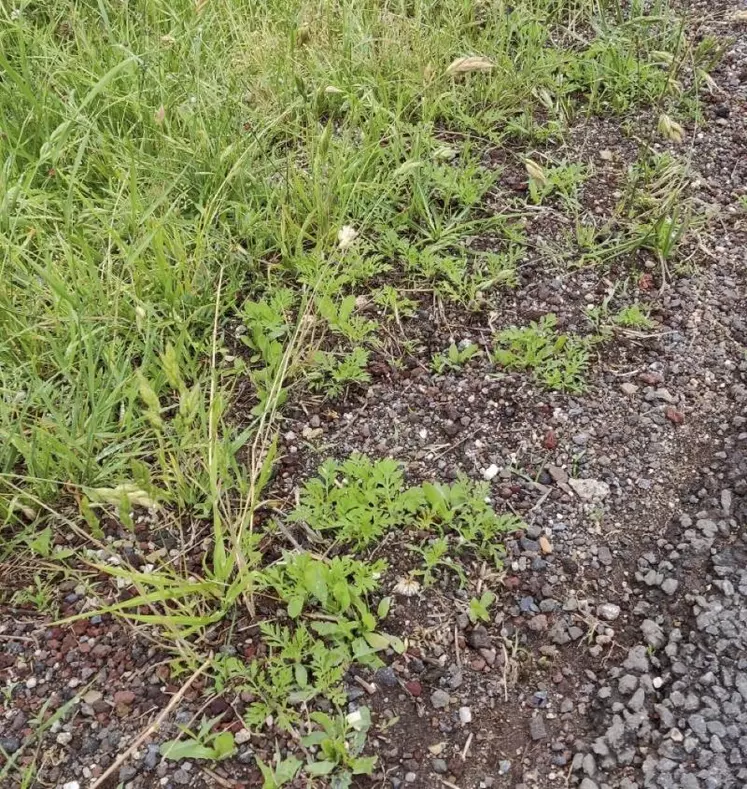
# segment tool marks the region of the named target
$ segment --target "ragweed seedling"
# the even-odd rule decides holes
[[[440,374],[448,370],[458,370],[462,368],[466,362],[480,354],[481,350],[476,344],[472,343],[461,344],[461,347],[452,342],[449,347],[446,353],[438,353],[433,356],[431,363],[432,368],[435,372]]]
[[[490,621],[489,609],[495,601],[496,597],[492,591],[487,590],[478,598],[472,598],[469,603],[468,616],[473,625],[479,621],[486,622]]]
[[[528,370],[547,388],[577,393],[586,389],[585,376],[589,363],[589,341],[581,337],[556,333],[557,318],[551,313],[525,327],[512,327],[501,331],[495,336],[494,360],[507,369]]]

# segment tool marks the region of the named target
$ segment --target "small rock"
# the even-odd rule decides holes
[[[71,781],[62,785],[62,789],[80,789],[80,785],[79,782],[75,781]]]
[[[442,759],[438,758],[432,760],[431,765],[434,772],[438,774],[446,774],[448,771],[448,766],[446,761]]]
[[[493,480],[498,474],[500,470],[498,466],[492,463],[489,467],[483,469],[482,474],[483,478],[487,481]]]
[[[490,637],[486,629],[483,625],[476,625],[467,635],[466,640],[469,646],[475,649],[487,649],[491,648],[492,644]]]
[[[92,705],[102,699],[103,695],[100,691],[96,690],[90,690],[82,696],[82,701],[86,704]]]
[[[175,771],[172,776],[172,780],[176,783],[180,785],[187,785],[190,781],[190,777],[188,773],[184,769],[180,768]]]
[[[158,745],[152,743],[147,746],[147,750],[143,760],[143,764],[146,770],[151,771],[155,769],[160,759],[160,753]]]
[[[460,722],[464,725],[471,723],[472,719],[471,708],[464,706],[459,709],[459,714]]]
[[[409,772],[405,774],[405,778],[404,779],[406,783],[414,783],[417,779],[417,774],[413,772]]]
[[[130,690],[121,690],[114,693],[113,700],[116,705],[123,705],[128,706],[132,704],[135,700],[136,696],[134,692]]]
[[[408,692],[414,697],[420,697],[422,694],[422,685],[419,681],[415,680],[412,680],[405,682],[405,687]]]
[[[387,687],[391,688],[396,687],[399,685],[398,679],[395,673],[391,667],[385,667],[377,670],[374,675],[374,682],[382,687]]]
[[[667,419],[671,422],[676,425],[680,425],[684,423],[685,419],[684,415],[672,406],[667,406],[665,410],[665,415]]]
[[[532,740],[537,741],[546,739],[548,736],[544,720],[540,715],[533,717],[530,721],[530,735]]]
[[[597,554],[599,562],[605,566],[609,566],[613,563],[613,558],[612,554],[610,550],[607,546],[601,546],[598,550],[598,554]]]
[[[579,479],[569,478],[568,483],[574,491],[581,499],[589,501],[594,500],[603,500],[609,495],[610,491],[609,485],[603,481],[592,479]]]
[[[547,470],[551,477],[558,485],[562,485],[567,483],[569,479],[568,473],[560,467],[552,465],[547,466]]]
[[[121,785],[128,782],[132,779],[137,775],[138,771],[137,767],[130,765],[123,765],[120,769],[118,775],[119,781]]]
[[[645,692],[643,687],[639,687],[628,702],[628,708],[632,711],[636,713],[641,711],[645,703]]]
[[[527,626],[531,630],[535,632],[540,632],[546,630],[548,626],[548,622],[546,614],[538,614],[529,621]]]
[[[19,738],[10,736],[12,737],[0,737],[0,748],[5,751],[9,756],[19,750],[21,746],[21,742]]]
[[[665,638],[663,630],[657,623],[650,619],[645,619],[641,624],[641,631],[645,642],[650,646],[656,649],[662,646],[665,642]]]
[[[450,702],[450,695],[445,690],[437,689],[432,693],[430,698],[432,706],[436,709],[442,709],[448,706]]]
[[[72,740],[73,736],[71,732],[66,731],[62,731],[57,734],[56,739],[57,744],[64,746],[69,745]]]
[[[667,578],[661,583],[660,587],[663,592],[669,596],[673,595],[677,591],[679,584],[679,580],[672,578]]]
[[[241,745],[246,743],[250,741],[252,736],[250,731],[246,728],[242,728],[236,733],[234,738],[237,745]]]
[[[649,662],[647,654],[647,649],[645,645],[638,645],[631,648],[622,666],[630,671],[637,671],[643,673],[649,672]]]
[[[545,555],[553,554],[553,547],[548,538],[544,535],[540,536],[538,541],[541,552]]]
[[[638,386],[630,382],[623,382],[620,387],[623,393],[628,396],[631,396],[637,392],[639,388]]]
[[[621,610],[620,606],[612,603],[605,603],[598,606],[597,613],[600,619],[607,621],[614,621],[620,616]]]

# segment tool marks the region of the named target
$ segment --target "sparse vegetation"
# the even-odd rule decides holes
[[[512,327],[503,330],[496,335],[493,356],[497,363],[510,370],[529,370],[545,388],[578,393],[586,388],[585,374],[588,370],[590,339],[574,335],[563,334],[556,331],[557,319],[554,314],[549,314],[525,327]]]
[[[382,630],[391,603],[380,583],[388,563],[372,554],[391,534],[402,531],[419,563],[407,573],[428,588],[446,574],[468,587],[470,562],[501,570],[505,538],[522,520],[490,502],[490,485],[453,474],[450,482],[409,480],[401,463],[359,455],[323,461],[315,478],[297,480],[298,500],[275,499],[282,415],[289,404],[353,399],[374,379],[377,356],[415,347],[408,324],[447,311],[495,330],[493,360],[504,369],[528,371],[544,388],[577,394],[585,390],[593,339],[559,331],[554,314],[522,327],[490,324],[491,316],[534,249],[526,219],[549,207],[574,221],[583,264],[646,253],[655,256],[664,280],[695,219],[683,159],[642,149],[604,239],[580,222],[582,184],[594,173],[591,163],[541,152],[584,118],[646,108],[656,113],[647,132],[676,143],[685,138],[718,48],[706,38],[693,48],[667,4],[522,0],[490,10],[483,3],[271,0],[264,3],[147,0],[138,4],[40,1],[0,7],[0,537],[0,562],[22,555],[36,567],[24,588],[9,590],[9,601],[57,616],[54,572],[84,582],[79,606],[61,620],[66,624],[96,615],[122,617],[167,651],[175,672],[195,672],[207,659],[208,693],[232,690],[249,694],[244,722],[251,730],[292,732],[300,751],[255,759],[267,789],[326,775],[340,788],[374,769],[375,757],[363,755],[370,720],[366,707],[345,716],[344,674],[354,665],[373,667],[407,647],[402,638]],[[207,717],[162,746],[165,757],[219,761],[235,753],[234,736]],[[241,610],[261,647],[252,661],[215,647],[216,627],[235,622]],[[123,547],[146,542],[138,528],[154,515],[184,541],[172,553],[149,546],[147,561],[133,562]],[[454,344],[421,363],[442,375],[460,370],[481,351],[476,344]],[[611,318],[620,327],[649,328],[648,309],[633,303]],[[495,593],[487,589],[468,604],[471,621],[487,621]],[[35,770],[6,761],[0,779],[15,769],[29,786]],[[521,184],[508,185],[503,170],[523,165]]]

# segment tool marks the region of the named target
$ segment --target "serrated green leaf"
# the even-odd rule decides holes
[[[354,759],[351,765],[352,773],[355,775],[369,775],[372,773],[377,760],[377,756],[369,756],[365,757],[358,757]]]
[[[312,776],[321,776],[328,775],[336,768],[336,763],[332,761],[319,761],[315,762],[309,763],[305,766],[305,771]]]
[[[275,770],[275,779],[280,786],[294,779],[303,763],[300,759],[292,755],[279,762]]]
[[[33,539],[29,540],[28,544],[30,549],[35,553],[45,558],[50,557],[52,533],[51,527],[47,526],[41,531],[37,533]]]
[[[236,749],[234,737],[233,733],[229,731],[223,731],[213,739],[212,744],[215,754],[215,758],[218,760],[226,758],[234,753]]]
[[[374,632],[367,632],[363,635],[366,641],[374,650],[379,651],[386,649],[390,646],[390,639],[382,634]]]
[[[322,562],[315,561],[307,566],[304,572],[304,582],[306,589],[314,595],[318,599],[322,606],[326,606],[328,597],[328,591],[326,579],[326,567]]]
[[[308,672],[305,666],[299,663],[294,666],[294,673],[296,682],[300,687],[304,688],[308,683]]]
[[[296,619],[300,614],[303,608],[304,600],[302,597],[294,597],[288,602],[287,611],[289,617]]]
[[[173,740],[162,744],[160,748],[161,755],[165,758],[176,761],[183,759],[215,759],[215,750],[195,740],[187,739],[185,740]]]

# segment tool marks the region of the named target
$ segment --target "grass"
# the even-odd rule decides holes
[[[697,108],[717,48],[709,39],[691,48],[682,25],[663,2],[622,4],[605,0],[523,0],[491,6],[466,0],[192,1],[121,3],[43,0],[0,8],[0,561],[24,551],[74,574],[80,558],[111,583],[95,582],[103,611],[149,625],[190,670],[204,662],[204,630],[241,609],[260,623],[257,596],[272,591],[296,616],[290,629],[262,628],[272,656],[262,668],[217,656],[210,667],[214,687],[250,687],[260,700],[251,725],[300,725],[280,692],[342,703],[339,680],[348,665],[398,645],[378,628],[387,611],[371,612],[377,569],[362,553],[343,569],[308,541],[288,540],[294,517],[319,534],[325,549],[347,542],[359,550],[407,511],[431,536],[414,547],[428,556],[426,575],[459,565],[441,558],[450,541],[499,562],[499,519],[467,482],[406,488],[393,469],[382,483],[380,466],[358,458],[356,489],[326,488],[314,506],[333,508],[336,520],[316,524],[308,500],[273,524],[259,518],[273,473],[278,423],[285,401],[316,392],[337,399],[369,381],[368,363],[392,329],[407,343],[407,324],[424,302],[482,314],[515,282],[527,246],[524,199],[506,192],[490,152],[527,171],[528,200],[575,213],[589,165],[543,154],[543,145],[592,115],[613,115],[644,107],[654,110],[651,134],[666,133],[673,143]],[[647,155],[631,175],[616,233],[585,254],[595,264],[642,249],[654,252],[665,272],[692,220],[681,190],[671,190],[680,165]],[[199,576],[166,559],[147,573],[107,560],[117,553],[111,528],[129,531],[143,508],[210,534]],[[355,725],[355,750],[345,751],[352,723],[321,717],[312,727],[327,757],[307,769],[349,775],[366,766]],[[544,379],[549,386],[578,392],[588,355],[582,343],[561,342],[542,324]],[[459,368],[473,352],[455,346],[432,360],[437,369]],[[275,766],[261,765],[268,787],[301,769],[276,757]],[[25,599],[50,608],[49,583],[37,575]],[[201,748],[226,754],[207,730],[194,736]],[[527,337],[499,334],[517,360]],[[344,511],[366,500],[367,519],[345,520]],[[642,326],[645,315],[630,314],[619,323]],[[492,239],[487,252],[472,242],[480,236]],[[237,409],[248,383],[251,403]],[[286,549],[278,559],[267,544]]]

